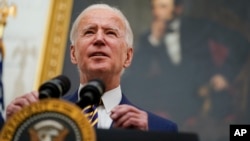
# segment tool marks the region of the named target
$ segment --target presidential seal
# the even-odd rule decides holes
[[[38,102],[25,107],[14,115],[7,121],[2,130],[0,134],[0,140],[3,141],[96,141],[96,136],[94,130],[87,119],[82,112],[80,108],[73,104],[63,100],[53,99],[45,99]]]

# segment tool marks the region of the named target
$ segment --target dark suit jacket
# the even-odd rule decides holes
[[[160,117],[154,114],[147,111],[146,111],[148,114],[148,121],[149,131],[163,131],[172,132],[176,132],[178,131],[177,126],[176,124],[171,121]],[[78,98],[78,96],[77,91],[72,95],[68,95],[63,98],[64,99],[74,103],[77,102]],[[122,99],[119,105],[124,104],[135,106],[136,105],[134,105],[123,95],[122,94]]]
[[[0,131],[4,125],[4,121],[5,122],[1,114],[0,115]]]

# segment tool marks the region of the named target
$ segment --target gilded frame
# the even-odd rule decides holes
[[[37,89],[42,83],[51,78],[56,76],[57,75],[61,74],[63,65],[64,63],[64,55],[65,53],[68,34],[68,32],[73,4],[73,0],[52,0],[50,4],[49,12],[47,21],[46,30],[44,37],[43,45],[42,47],[42,51],[40,55],[36,78],[35,77],[35,82],[34,89]]]

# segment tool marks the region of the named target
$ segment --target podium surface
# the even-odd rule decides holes
[[[119,129],[96,129],[96,133],[97,141],[116,141],[114,140],[123,141],[198,141],[198,137],[196,134],[192,133],[181,133],[183,132],[177,133],[158,132],[154,131],[154,132],[147,131],[131,130]]]

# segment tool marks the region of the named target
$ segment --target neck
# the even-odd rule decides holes
[[[82,76],[80,80],[81,85],[82,84],[85,84],[89,82],[91,80],[95,79],[99,79],[103,81],[105,85],[105,91],[108,91],[113,89],[119,86],[120,84],[120,76],[118,77],[119,76],[115,77],[114,75],[110,76],[105,75],[104,77],[104,75],[100,76],[94,75],[96,76],[88,76],[84,75],[86,76]]]

